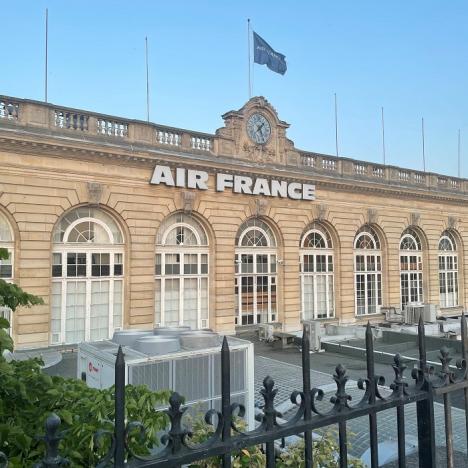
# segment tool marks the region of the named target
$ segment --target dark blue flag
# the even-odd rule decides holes
[[[257,34],[253,31],[254,41],[254,62],[262,65],[266,64],[269,69],[277,73],[284,75],[287,69],[287,67],[284,55],[275,51],[268,43]]]

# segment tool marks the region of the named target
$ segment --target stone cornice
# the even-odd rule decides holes
[[[371,193],[381,197],[390,197],[398,199],[409,199],[430,200],[465,206],[468,201],[468,193],[453,192],[385,183],[380,183],[375,180],[367,180],[362,177],[352,177],[348,175],[329,175],[307,168],[292,166],[257,164],[249,161],[218,157],[214,158],[210,155],[195,153],[191,154],[166,148],[155,148],[149,146],[97,141],[85,138],[79,139],[70,136],[56,135],[49,132],[32,132],[24,129],[0,127],[0,150],[20,154],[102,162],[102,157],[116,164],[122,164],[135,167],[152,167],[159,162],[174,166],[182,164],[187,167],[208,169],[210,173],[220,172],[244,174],[254,176],[262,175],[268,178],[274,178],[289,181],[305,181],[315,183],[317,190],[325,189],[350,193]]]

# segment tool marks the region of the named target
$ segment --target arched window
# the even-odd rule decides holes
[[[53,240],[51,314],[51,344],[76,343],[83,341],[107,339],[113,334],[114,330],[122,327],[123,317],[123,272],[124,250],[122,232],[112,217],[99,208],[89,207],[81,207],[73,210],[62,217],[54,229]]]
[[[408,304],[419,304],[423,302],[423,277],[422,250],[420,237],[414,229],[408,228],[403,233],[400,242],[400,274],[401,296],[401,304],[403,309]]]
[[[182,213],[175,213],[164,220],[158,231],[156,242],[155,275],[155,325],[160,326],[174,326],[185,325],[195,329],[209,327],[208,263],[209,253],[208,238],[201,224],[192,216]]]
[[[458,306],[458,264],[457,245],[455,239],[450,231],[443,232],[439,242],[438,253],[439,263],[439,277],[440,305],[442,307],[451,307]]]
[[[363,315],[379,313],[382,302],[382,258],[380,242],[377,234],[371,226],[363,226],[357,233],[354,242],[354,265],[355,285],[356,315]]]
[[[14,245],[13,232],[11,227],[5,216],[0,212],[0,248],[6,249],[9,255],[8,259],[0,260],[0,278],[7,281],[12,280],[13,276],[13,267]]]
[[[8,258],[4,259],[0,259],[0,279],[9,282],[13,281],[14,248],[14,242],[13,231],[6,217],[0,212],[0,248],[5,249],[8,254]],[[9,332],[11,335],[12,316],[10,308],[0,306],[0,317],[7,319],[10,324]]]
[[[324,318],[329,318],[334,316],[334,281],[333,248],[330,236],[327,231],[320,228],[314,228],[305,233],[301,240],[300,249],[301,281],[302,303],[302,320],[310,320]]]
[[[238,231],[236,238],[235,263],[235,300],[236,324],[246,325],[276,321],[277,317],[277,252],[275,236],[269,226],[259,218],[251,218],[242,224]]]

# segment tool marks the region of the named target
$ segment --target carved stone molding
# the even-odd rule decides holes
[[[255,215],[258,216],[266,216],[269,210],[270,204],[268,200],[264,198],[257,198],[255,201]]]
[[[377,224],[378,213],[377,209],[373,208],[369,208],[367,211],[367,223],[370,224]]]
[[[272,163],[276,162],[276,153],[275,151],[259,145],[249,145],[248,143],[244,143],[243,148],[244,152],[248,154],[250,160],[261,163]]]
[[[419,212],[412,212],[410,216],[410,225],[417,226],[419,226],[421,216]]]
[[[88,182],[87,185],[88,199],[89,203],[94,204],[99,204],[101,201],[103,190],[103,185],[99,183],[95,182]]]
[[[453,216],[448,216],[447,227],[450,229],[456,229],[457,223],[457,218]]]
[[[328,211],[328,207],[326,204],[322,203],[317,206],[317,214],[316,216],[317,220],[322,221],[326,220]]]
[[[183,190],[181,194],[182,200],[182,210],[186,213],[190,213],[193,211],[196,197],[196,193],[192,191],[187,190]]]

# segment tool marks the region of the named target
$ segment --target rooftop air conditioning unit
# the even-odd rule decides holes
[[[437,318],[437,305],[433,304],[424,304],[424,314],[423,318],[425,322],[434,323],[436,322]]]
[[[420,315],[423,314],[423,320],[424,318],[424,305],[422,304],[415,304],[411,305],[409,304],[405,307],[404,312],[404,318],[405,324],[417,324],[419,321]]]
[[[114,385],[115,372],[114,367],[119,344],[121,343],[125,359],[125,376],[126,384],[139,385],[147,385],[152,391],[169,390],[175,391],[184,397],[192,415],[206,412],[210,409],[221,410],[221,364],[220,355],[222,336],[209,331],[199,330],[182,330],[173,328],[149,330],[123,330],[115,333],[112,341],[86,342],[80,343],[78,347],[78,377],[86,380],[88,386],[103,389]],[[227,337],[230,349],[231,383],[231,399],[233,403],[244,404],[246,411],[245,419],[250,429],[254,429],[254,366],[253,343],[233,337]]]
[[[308,329],[309,333],[310,345],[310,350],[315,352],[319,352],[321,348],[321,334],[322,334],[320,321],[306,320],[303,323],[304,327]]]

